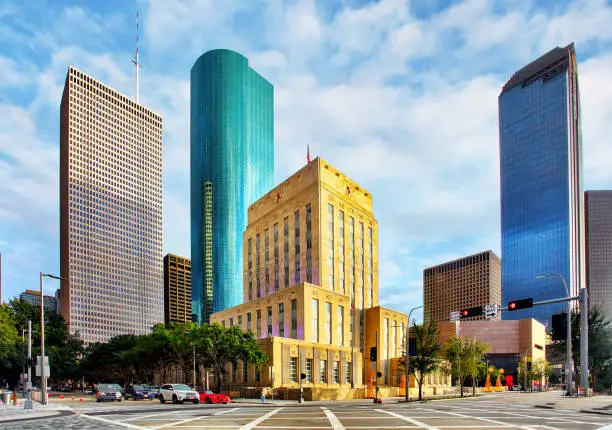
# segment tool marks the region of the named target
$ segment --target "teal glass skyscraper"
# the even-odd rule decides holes
[[[211,50],[200,56],[191,69],[191,106],[190,129],[191,151],[191,247],[192,269],[192,319],[198,322],[208,322],[211,314],[242,303],[243,269],[242,236],[247,224],[247,207],[273,188],[274,171],[273,86],[250,67],[247,58],[231,50]]]
[[[557,47],[516,72],[504,86],[499,97],[499,113],[501,192],[502,278],[502,301],[505,306],[509,301],[532,297],[535,302],[566,297],[563,279],[567,284],[570,295],[576,295],[585,284],[584,257],[584,220],[582,181],[582,154],[580,126],[580,107],[576,58],[574,44],[563,47]],[[543,323],[551,323],[551,315],[565,310],[565,303],[557,303],[504,313],[502,319],[536,318]]]

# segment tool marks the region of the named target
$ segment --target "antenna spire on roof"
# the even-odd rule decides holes
[[[311,158],[309,146],[307,143],[307,163],[310,163],[311,162]]]
[[[135,66],[136,70],[135,81],[135,97],[136,103],[139,103],[139,70],[140,66],[139,57],[139,14],[137,11],[136,22],[136,46],[135,57],[132,61]]]

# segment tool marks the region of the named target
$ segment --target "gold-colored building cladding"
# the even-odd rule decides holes
[[[192,321],[191,288],[191,260],[187,258],[182,257],[172,254],[167,254],[164,258],[164,316],[166,326],[172,323],[187,323]]]
[[[372,212],[372,195],[322,159],[316,158],[253,204],[248,211],[248,224],[244,234],[244,304],[213,314],[210,321],[230,326],[238,324],[245,330],[252,331],[270,357],[270,365],[259,372],[255,369],[228,369],[226,384],[247,386],[298,387],[300,373],[307,374],[304,386],[311,391],[355,387],[363,387],[369,374],[362,360],[371,345],[370,339],[376,331],[380,332],[382,345],[386,320],[379,315],[388,315],[392,325],[406,324],[406,315],[378,307],[378,224]],[[398,334],[399,328],[388,327],[385,360],[402,355],[401,348],[403,336]],[[368,318],[365,310],[371,308],[379,309]],[[352,392],[352,396],[364,395],[360,393]],[[326,397],[319,392],[315,397]]]
[[[424,318],[433,320],[437,322],[449,321],[451,312],[487,304],[501,304],[501,260],[490,250],[425,269],[423,273],[423,286]],[[468,320],[485,320],[484,316],[466,318]],[[498,316],[492,320],[500,320]]]
[[[62,96],[60,124],[60,259],[62,280],[60,307],[72,333],[78,332],[85,343],[103,341],[122,334],[145,334],[155,324],[163,321],[162,178],[162,118],[150,110],[73,67],[69,67]]]

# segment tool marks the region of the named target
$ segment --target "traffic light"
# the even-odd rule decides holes
[[[567,336],[567,313],[556,314],[552,315],[552,340],[557,341],[566,340]]]
[[[375,362],[377,361],[377,347],[371,347],[370,350],[370,361]]]
[[[508,310],[510,311],[514,311],[533,307],[533,298],[528,298],[524,299],[516,300],[508,302]]]
[[[464,309],[463,308],[460,312],[460,318],[465,318],[482,316],[483,314],[483,307],[481,306],[477,306],[479,307],[475,307]]]

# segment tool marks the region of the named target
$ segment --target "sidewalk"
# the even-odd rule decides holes
[[[33,409],[24,409],[24,399],[18,399],[18,402],[16,406],[12,404],[0,404],[0,422],[12,420],[26,420],[29,418],[35,418],[59,416],[65,411],[72,411],[69,407],[62,405],[51,403],[47,405],[42,405],[37,402],[32,402]]]
[[[536,393],[522,397],[526,399],[533,395],[533,406],[537,408],[554,409],[568,409],[578,412],[603,414],[608,415],[612,415],[612,396],[606,395],[601,395],[589,397],[565,397],[562,392],[556,391],[545,393]]]

